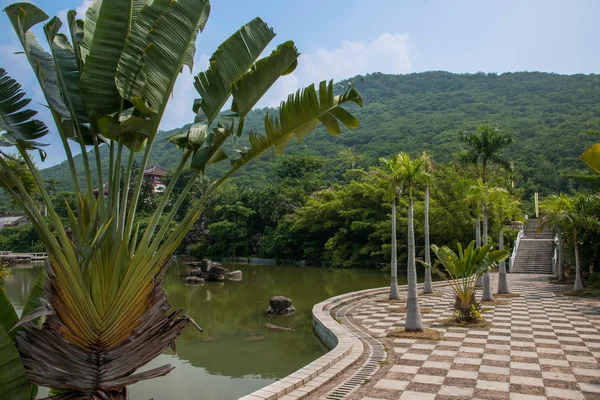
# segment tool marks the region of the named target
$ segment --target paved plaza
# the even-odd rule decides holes
[[[384,302],[381,294],[357,302],[347,315],[367,332],[383,342],[391,356],[382,368],[385,372],[376,376],[351,395],[352,399],[372,400],[395,399],[407,400],[486,399],[516,399],[531,400],[554,399],[600,399],[600,300],[564,296],[560,293],[568,287],[549,283],[549,276],[511,274],[509,278],[511,291],[521,296],[501,299],[506,303],[498,305],[483,316],[492,324],[484,328],[448,327],[440,324],[452,316],[453,296],[447,286],[435,288],[442,296],[420,296],[420,307],[431,312],[423,314],[424,325],[442,331],[442,340],[386,338],[389,332],[404,325],[403,303]]]

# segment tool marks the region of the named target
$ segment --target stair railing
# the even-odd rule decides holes
[[[514,261],[515,261],[519,244],[523,236],[524,228],[521,228],[514,243],[513,249],[512,252],[510,259],[509,268],[509,273],[513,272]]]

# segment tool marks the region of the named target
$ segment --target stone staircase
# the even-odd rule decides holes
[[[524,227],[523,236],[519,243],[514,264],[512,268],[512,273],[533,274],[552,274],[552,261],[554,254],[554,235],[551,230],[545,229],[541,233],[536,232],[539,225],[538,219],[530,219]]]

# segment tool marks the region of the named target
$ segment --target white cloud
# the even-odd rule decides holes
[[[93,0],[83,0],[83,2],[78,6],[77,6],[75,10],[77,14],[77,18],[80,19],[85,19],[85,14],[90,5],[92,4]],[[64,10],[62,10],[57,12],[57,16],[65,23],[67,22],[67,15],[68,9]]]
[[[372,42],[360,42],[344,41],[341,47],[330,50],[322,48],[317,48],[300,56],[298,68],[290,76],[281,78],[277,83],[264,97],[260,105],[276,106],[285,99],[288,94],[302,87],[325,80],[333,79],[335,81],[346,79],[357,75],[378,72],[396,74],[409,72],[411,67],[407,34],[396,34],[384,33]]]

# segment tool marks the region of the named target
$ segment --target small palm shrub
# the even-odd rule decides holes
[[[431,248],[437,258],[434,265],[422,263],[434,273],[446,280],[453,291],[455,296],[455,319],[459,322],[474,322],[481,319],[481,306],[475,297],[476,285],[477,280],[490,270],[499,262],[506,259],[509,254],[507,250],[492,250],[490,243],[479,248],[475,248],[475,240],[471,242],[465,250],[458,242],[456,253],[447,246],[439,247],[433,244]],[[443,266],[444,270],[439,269],[439,265]]]

